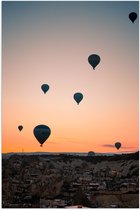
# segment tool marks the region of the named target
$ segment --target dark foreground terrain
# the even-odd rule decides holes
[[[12,155],[11,157],[2,159],[2,208],[68,208],[72,206],[95,208],[139,208],[139,152],[136,153],[131,154],[108,156],[98,156],[90,157],[86,156],[58,155]]]

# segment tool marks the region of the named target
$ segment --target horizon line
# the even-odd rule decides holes
[[[38,151],[30,152],[32,151],[28,152],[24,152],[20,151],[22,152],[5,152],[1,154],[3,154],[18,153],[85,153],[85,154],[90,152],[91,151],[85,152],[51,152],[45,151],[47,152],[43,151]],[[122,151],[118,152],[120,151],[116,152],[95,152],[95,156],[97,154],[114,154],[129,153],[135,153],[140,151],[138,150],[136,151]]]

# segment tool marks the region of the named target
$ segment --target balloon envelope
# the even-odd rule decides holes
[[[89,154],[87,155],[91,157],[92,155],[92,157],[95,156],[95,152],[91,151],[89,151],[88,153]]]
[[[21,131],[23,128],[23,126],[21,125],[18,126],[19,131]]]
[[[45,94],[49,89],[49,85],[45,84],[44,83],[41,87],[41,88],[44,93]]]
[[[47,140],[51,133],[51,131],[49,127],[45,125],[39,125],[35,127],[33,131],[34,135],[38,141],[41,145],[41,147],[43,143]]]
[[[132,11],[129,15],[129,18],[132,22],[133,24],[134,22],[137,18],[137,13],[133,12]]]
[[[121,143],[120,142],[116,142],[115,145],[115,146],[118,150],[121,146]]]
[[[74,99],[77,103],[78,105],[80,103],[83,98],[83,94],[78,92],[76,93],[75,93],[73,97],[74,97]]]
[[[99,55],[93,54],[89,56],[88,59],[89,64],[92,66],[95,71],[95,67],[100,63],[100,59]]]

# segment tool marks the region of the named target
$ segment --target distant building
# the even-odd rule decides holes
[[[74,208],[89,208],[81,205],[75,205],[73,206],[67,206],[64,208],[71,208],[69,209]]]

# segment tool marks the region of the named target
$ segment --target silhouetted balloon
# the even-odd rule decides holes
[[[95,69],[95,68],[100,62],[100,57],[98,55],[94,54],[93,54],[89,56],[88,59],[89,64],[93,67],[94,71]]]
[[[137,13],[133,12],[132,11],[129,15],[129,18],[132,22],[133,24],[134,22],[137,18]]]
[[[42,91],[43,89],[44,95],[49,89],[49,85],[45,84],[44,83],[41,87]]]
[[[95,156],[95,152],[91,151],[89,151],[88,154],[88,156],[92,157]]]
[[[120,142],[116,142],[115,145],[115,146],[118,150],[121,146],[121,143]]]
[[[78,105],[80,103],[83,98],[83,94],[81,93],[77,93],[79,92],[75,93],[73,97],[74,97],[74,99],[77,103]]]
[[[41,147],[46,140],[47,140],[51,133],[51,131],[49,127],[45,125],[39,125],[35,127],[33,131],[34,135],[41,145],[40,145]]]
[[[21,131],[23,128],[23,126],[21,125],[18,126],[19,131]]]

